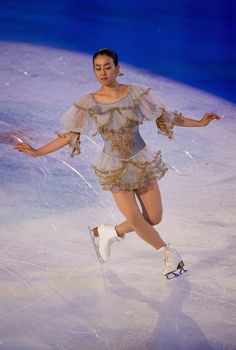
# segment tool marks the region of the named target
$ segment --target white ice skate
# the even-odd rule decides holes
[[[169,244],[165,247],[163,247],[163,252],[162,250],[163,256],[163,273],[166,278],[167,276],[167,279],[171,279],[179,276],[186,271],[184,268],[184,263],[181,257],[175,249]]]
[[[99,248],[98,243],[99,238],[95,236],[94,235],[92,228],[89,225],[88,228],[90,236],[91,239],[96,253],[98,259],[102,264],[103,262],[103,260],[99,252]]]
[[[99,260],[101,261],[99,262],[107,262],[110,256],[110,252],[112,243],[116,241],[120,241],[122,238],[118,236],[116,231],[114,227],[103,224],[98,227],[98,232],[99,238],[98,236],[99,241],[97,245],[96,240],[97,237],[94,237],[92,230],[89,228],[90,233],[93,244]]]

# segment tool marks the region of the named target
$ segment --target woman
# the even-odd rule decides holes
[[[184,263],[177,251],[170,245],[165,243],[153,226],[161,222],[162,212],[162,206],[160,193],[157,181],[167,172],[167,166],[162,160],[161,151],[154,153],[146,146],[139,133],[139,125],[146,120],[155,121],[159,132],[173,139],[173,126],[197,127],[205,126],[215,119],[220,120],[219,116],[214,113],[205,113],[199,121],[184,117],[181,113],[169,112],[148,87],[137,84],[120,84],[117,80],[120,68],[117,53],[110,49],[105,48],[96,52],[93,57],[93,67],[96,78],[102,86],[96,92],[84,94],[79,100],[72,105],[62,118],[62,123],[66,128],[65,132],[58,133],[58,137],[48,144],[37,149],[18,141],[15,148],[33,157],[41,156],[55,151],[67,145],[72,148],[72,157],[80,152],[80,134],[92,136],[100,133],[104,141],[104,148],[94,168],[103,189],[110,190],[117,206],[124,217],[125,221],[114,227],[106,225],[102,225],[93,229],[93,237],[99,237],[99,244],[98,249],[100,258],[103,262],[108,260],[112,243],[123,238],[126,233],[134,231],[144,240],[160,252],[163,256],[163,274],[167,277],[183,270]],[[140,211],[137,200],[141,203],[142,212]]]

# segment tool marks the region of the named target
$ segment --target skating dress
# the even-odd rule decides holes
[[[154,152],[146,145],[139,132],[139,125],[146,121],[154,121],[160,134],[166,135],[169,139],[173,139],[173,127],[177,119],[181,117],[181,113],[168,111],[155,94],[150,88],[139,84],[130,84],[128,94],[117,101],[110,103],[101,103],[96,101],[91,93],[85,94],[68,109],[61,118],[61,124],[67,129],[63,132],[57,133],[59,137],[64,137],[70,135],[70,146],[72,150],[71,156],[74,156],[80,152],[80,135],[94,136],[98,134],[102,136],[104,143],[104,148],[97,161],[93,166],[96,174],[103,189],[112,191],[141,189],[161,178],[165,174],[168,169],[162,158],[161,151]]]

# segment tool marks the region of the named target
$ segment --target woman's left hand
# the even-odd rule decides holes
[[[211,121],[216,120],[220,120],[220,118],[216,113],[210,112],[206,112],[208,113],[205,113],[200,121],[200,126],[204,126],[208,125]]]

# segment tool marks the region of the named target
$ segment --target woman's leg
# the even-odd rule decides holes
[[[149,224],[153,225],[157,225],[161,221],[162,217],[162,205],[161,196],[159,188],[157,181],[156,183],[151,184],[140,190],[135,190],[135,193],[141,205],[143,217]],[[126,233],[131,232],[134,230],[133,229],[128,221],[124,221],[123,223],[116,225],[116,230],[119,235],[123,235]]]
[[[162,204],[160,190],[157,182],[155,182],[146,186],[139,190],[134,191],[138,200],[139,200],[142,210],[142,214],[144,218],[149,224],[153,225],[157,225],[161,221],[162,217]],[[133,228],[131,226],[129,222],[125,221],[115,226],[116,231],[118,235],[122,237],[125,233],[133,232]],[[98,237],[98,229],[96,226],[93,230],[94,235]]]
[[[173,273],[175,277],[179,274],[175,272],[179,270],[180,275],[184,269],[184,263],[181,257],[175,249],[170,245],[167,246],[158,233],[152,226],[161,221],[162,211],[161,197],[158,185],[156,182],[152,187],[148,186],[146,188],[139,191],[132,192],[126,191],[120,191],[116,193],[112,193],[117,206],[126,219],[124,223],[117,225],[116,229],[119,236],[127,232],[134,231],[144,240],[155,248],[158,249],[163,256],[163,274],[167,277]],[[110,252],[110,248],[113,241],[118,239],[115,229],[111,227],[101,227],[105,225],[101,225],[99,233],[99,251],[104,261],[108,260]],[[143,212],[140,211],[136,198],[136,196],[140,203]]]
[[[144,216],[140,210],[137,203],[134,192],[124,191],[120,191],[118,192],[113,192],[112,194],[118,208],[124,216],[128,224],[129,229],[136,232],[140,237],[155,248],[159,249],[167,244],[162,240],[157,231],[153,228],[151,224],[145,220]],[[145,194],[139,194],[139,195],[143,202],[143,205],[148,202],[149,204],[145,207],[147,212],[151,213],[151,206],[150,199],[152,198],[154,202],[153,203],[154,205],[161,202],[155,201],[154,197],[154,193],[157,194],[157,187],[153,187],[156,189]]]

